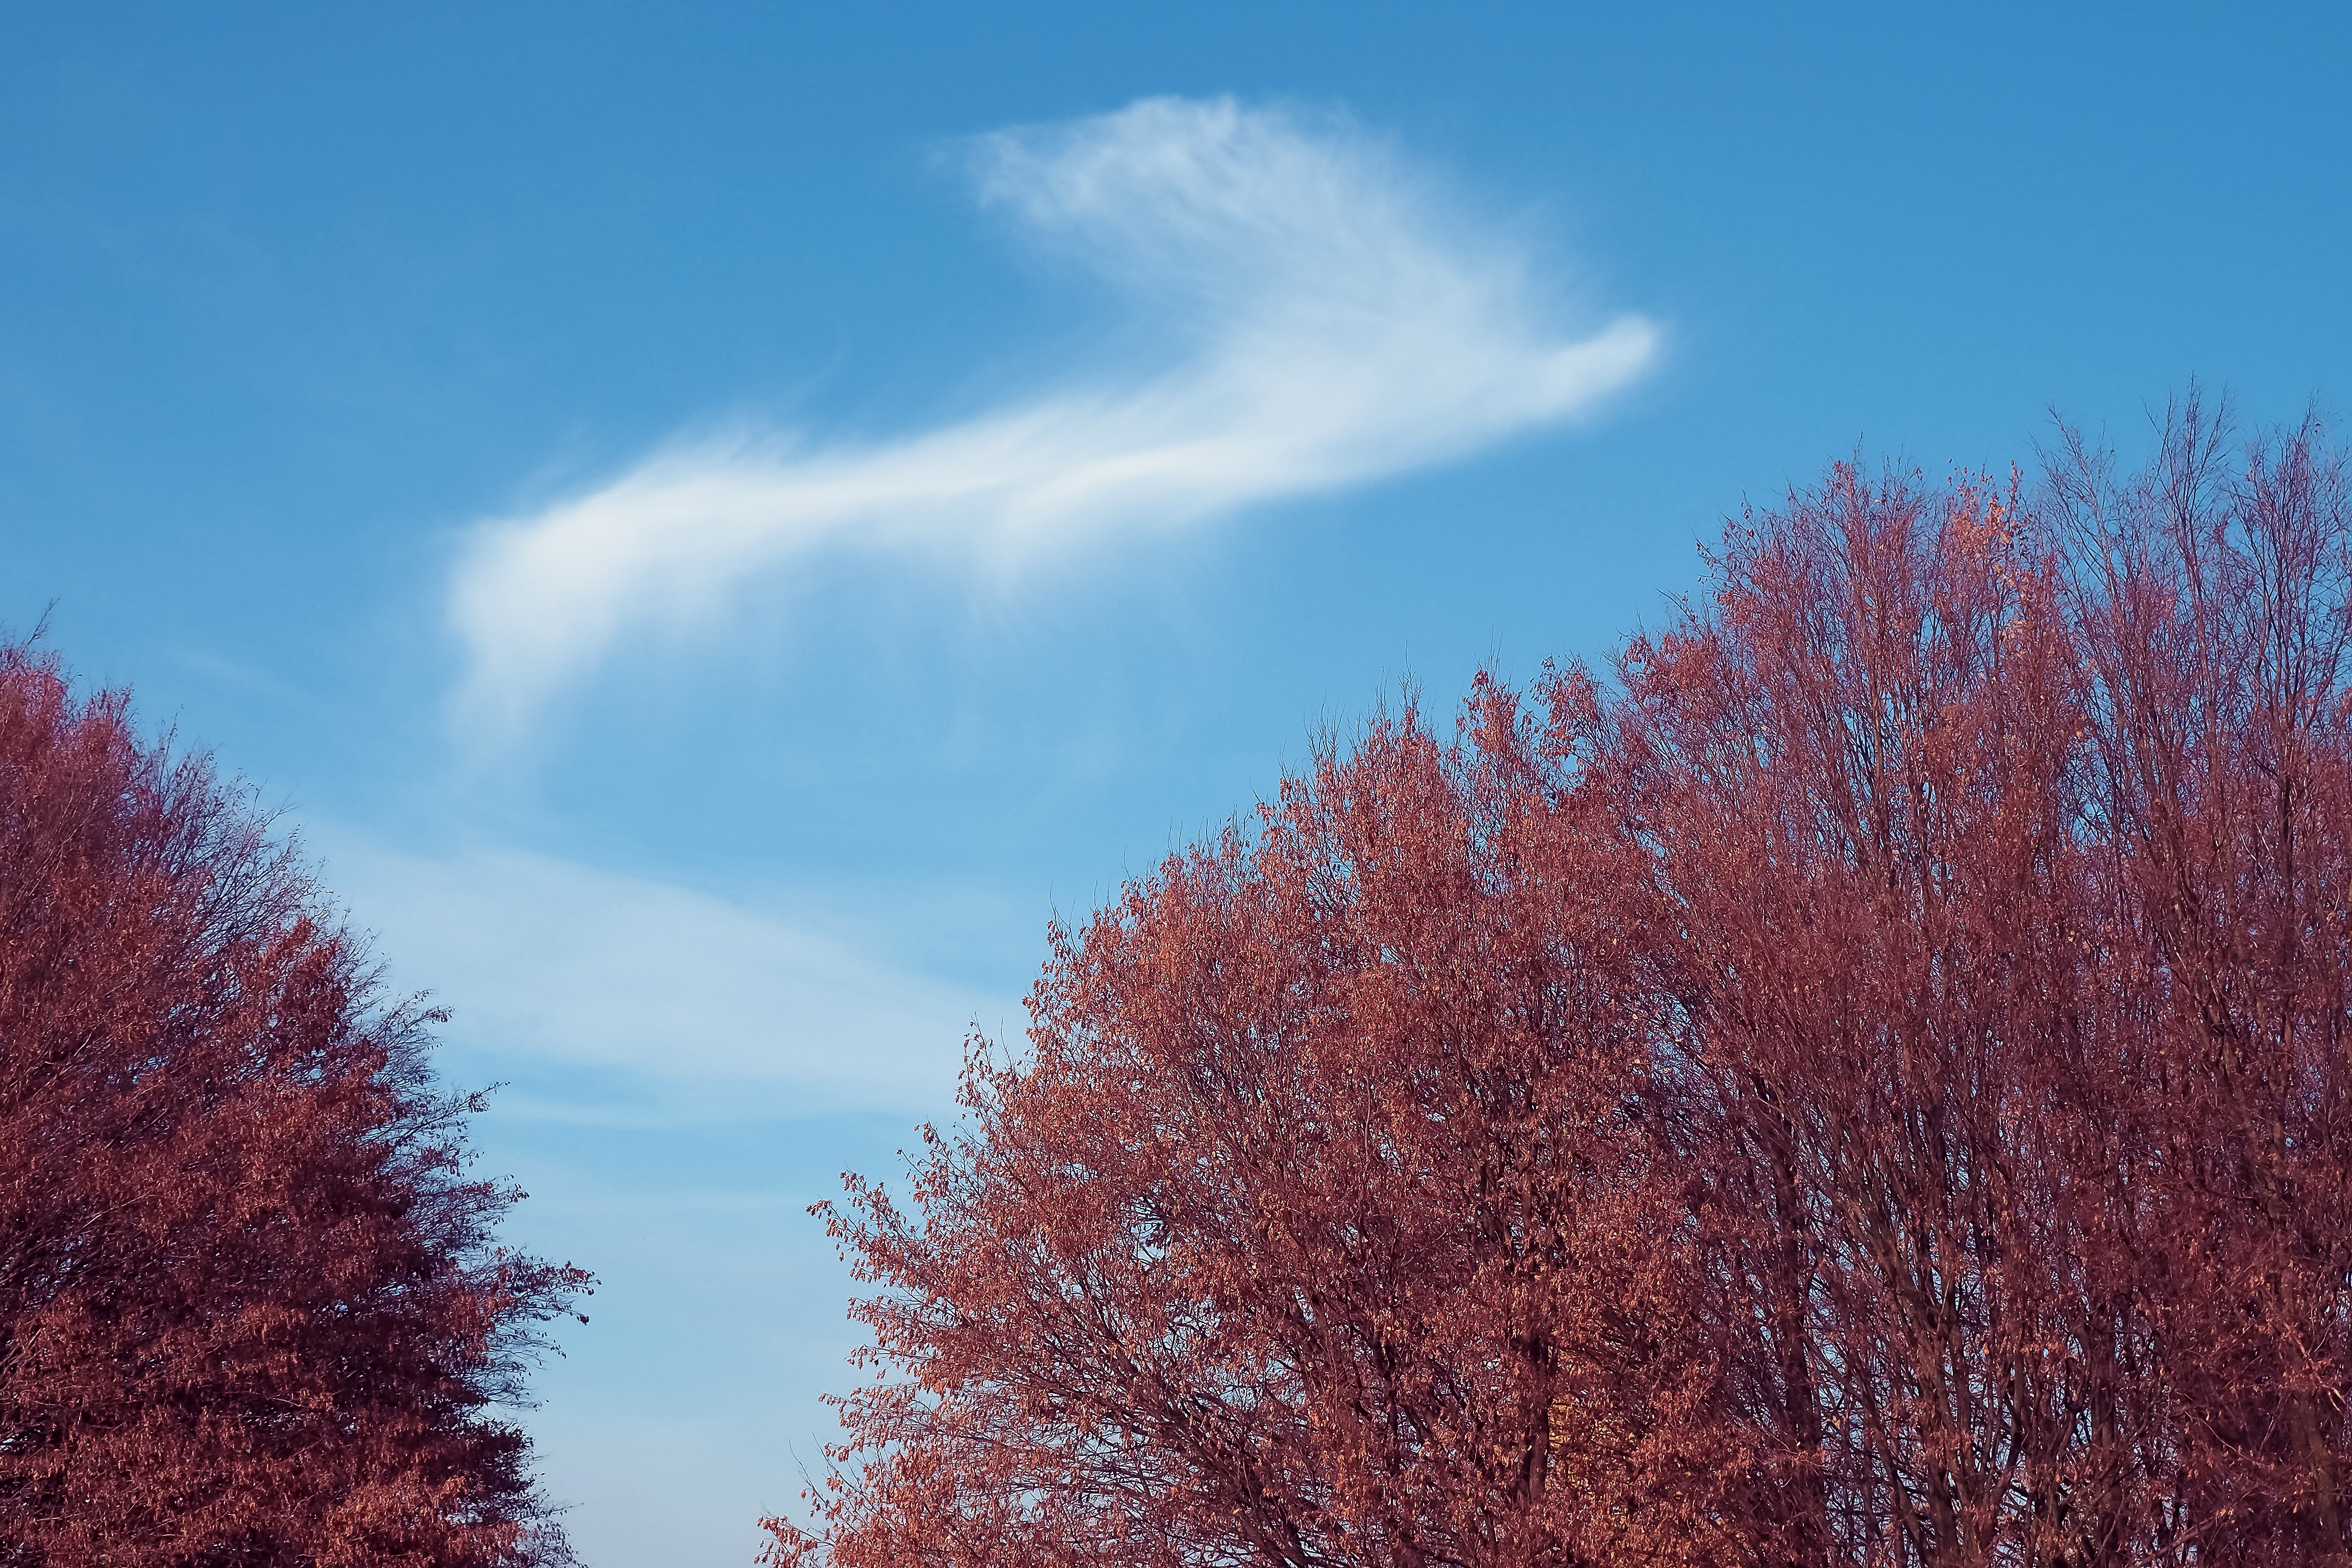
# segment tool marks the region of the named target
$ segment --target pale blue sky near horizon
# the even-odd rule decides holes
[[[132,685],[149,721],[211,749],[301,833],[400,986],[432,988],[456,1009],[442,1058],[454,1081],[508,1083],[476,1133],[485,1163],[531,1188],[509,1236],[604,1278],[530,1418],[583,1557],[602,1568],[745,1563],[831,1427],[816,1395],[845,1385],[847,1279],[804,1208],[949,1111],[966,1026],[1014,1035],[1052,912],[1075,916],[1273,787],[1309,739],[1413,681],[1442,712],[1485,663],[1525,679],[1548,657],[1597,657],[1696,579],[1696,542],[1854,450],[1929,470],[2030,463],[2055,410],[2135,449],[2165,399],[2197,376],[2256,424],[2343,409],[2352,366],[2344,258],[2352,231],[2352,15],[2338,7],[1267,5],[186,6],[94,5],[0,16],[0,626],[35,624],[89,681]]]

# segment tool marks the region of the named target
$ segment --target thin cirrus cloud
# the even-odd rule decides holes
[[[1010,214],[1039,245],[1117,286],[1180,344],[1163,362],[1118,374],[1078,374],[1045,393],[887,441],[828,443],[773,429],[671,444],[604,485],[527,514],[485,521],[467,534],[452,585],[450,616],[469,657],[458,708],[480,727],[509,731],[631,632],[698,625],[742,584],[824,549],[866,548],[1001,565],[1133,530],[1216,519],[1255,503],[1332,490],[1456,458],[1521,432],[1587,413],[1654,360],[1659,330],[1642,317],[1620,316],[1579,337],[1554,330],[1563,294],[1518,246],[1464,216],[1439,183],[1348,124],[1217,100],[1152,99],[1099,118],[991,134],[966,144],[981,201]]]
[[[486,848],[435,856],[402,851],[361,832],[314,822],[307,840],[321,850],[341,890],[366,913],[395,993],[425,976],[455,1015],[448,1041],[467,1062],[525,1068],[515,1075],[562,1087],[571,1099],[520,1108],[564,1116],[711,1119],[788,1104],[794,1110],[935,1107],[953,1080],[967,1031],[978,1021],[1000,1036],[1020,1014],[1019,1003],[932,976],[824,926],[677,886],[518,850]],[[567,1069],[554,1078],[529,1067],[553,1062]]]

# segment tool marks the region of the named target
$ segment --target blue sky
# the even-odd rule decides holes
[[[27,629],[53,601],[52,640],[92,680],[132,683],[150,719],[211,747],[301,831],[399,983],[446,999],[450,1075],[509,1084],[478,1131],[487,1163],[531,1187],[513,1236],[605,1279],[531,1421],[584,1554],[604,1567],[747,1562],[761,1510],[789,1507],[845,1377],[846,1279],[804,1208],[948,1110],[966,1026],[1014,1031],[1045,927],[1268,791],[1310,735],[1413,679],[1441,706],[1486,661],[1518,677],[1656,620],[1724,516],[1856,448],[1942,470],[2028,459],[2053,407],[2134,447],[2153,405],[2193,375],[2230,389],[2251,421],[2342,409],[2352,358],[2345,271],[2352,26],[2342,8],[1556,6],[1552,5],[16,7],[0,21],[0,620]]]

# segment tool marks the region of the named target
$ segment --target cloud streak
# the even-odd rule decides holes
[[[1097,273],[1134,300],[1141,319],[1173,330],[1166,361],[1123,375],[1088,375],[961,421],[883,442],[826,444],[779,430],[673,443],[603,486],[469,531],[453,581],[448,613],[469,658],[458,707],[478,727],[511,731],[547,697],[639,629],[691,626],[722,608],[739,585],[822,550],[864,547],[1002,565],[1124,531],[1192,523],[1268,500],[1337,489],[1456,458],[1514,435],[1588,412],[1653,362],[1659,335],[1650,321],[1626,315],[1574,337],[1553,326],[1562,300],[1519,247],[1461,217],[1438,184],[1355,130],[1218,100],[1149,100],[1105,117],[978,138],[967,149],[979,194],[1053,253]]]
[[[520,1100],[533,1102],[561,1085],[564,1114],[615,1111],[651,1117],[705,1117],[755,1109],[933,1108],[944,1100],[971,1025],[1016,1031],[1024,1019],[1018,1003],[928,975],[814,925],[681,887],[505,848],[427,857],[394,848],[362,834],[315,823],[307,838],[320,849],[339,889],[366,918],[394,990],[425,981],[455,1014],[449,1043],[520,1081]]]

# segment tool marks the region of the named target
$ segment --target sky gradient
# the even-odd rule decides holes
[[[187,8],[93,5],[0,17],[0,623],[47,637],[89,681],[133,685],[149,722],[216,752],[308,845],[400,988],[428,988],[454,1009],[442,1062],[455,1081],[506,1083],[476,1134],[486,1165],[529,1186],[512,1238],[604,1276],[530,1418],[578,1547],[600,1568],[745,1563],[830,1429],[817,1394],[845,1384],[847,1279],[806,1208],[948,1113],[968,1028],[1014,1039],[1046,928],[1266,794],[1315,733],[1412,684],[1444,710],[1482,664],[1518,679],[1663,618],[1724,518],[1856,451],[1930,469],[2030,463],[2056,411],[2137,453],[2166,396],[2200,376],[2253,423],[2342,410],[2352,359],[2344,261],[2352,219],[2352,22],[2341,8],[1812,8],[1801,23],[1740,6],[933,6]]]

